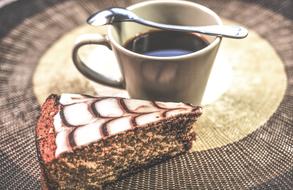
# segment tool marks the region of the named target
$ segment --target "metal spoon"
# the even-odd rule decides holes
[[[125,21],[138,23],[140,24],[165,30],[179,31],[188,32],[193,32],[210,35],[215,36],[219,36],[231,38],[240,39],[244,38],[248,35],[248,31],[244,28],[239,26],[215,25],[205,26],[184,26],[164,24],[159,23],[146,20],[139,17],[134,13],[129,10],[122,8],[116,7],[100,11],[94,14],[88,18],[87,22],[92,25],[97,26],[119,22],[125,22]]]

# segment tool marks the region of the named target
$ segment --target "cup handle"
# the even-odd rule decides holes
[[[112,49],[110,44],[106,37],[96,34],[82,34],[77,40],[74,46],[72,53],[72,59],[74,64],[79,71],[81,73],[89,79],[96,82],[113,87],[120,88],[124,89],[125,87],[124,79],[118,80],[114,80],[107,77],[93,70],[84,63],[80,58],[78,54],[79,49],[83,46],[95,44],[96,45],[103,45],[109,48],[110,49]]]

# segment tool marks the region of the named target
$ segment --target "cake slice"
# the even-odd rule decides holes
[[[201,114],[201,107],[183,103],[171,103],[130,99],[115,97],[94,97],[86,95],[74,94],[63,94],[60,96],[54,95],[50,95],[42,106],[41,113],[36,129],[36,138],[38,153],[46,188],[53,189],[95,189],[99,188],[103,185],[114,181],[122,177],[138,171],[146,167],[189,150],[195,137],[195,134],[192,129],[192,125]]]

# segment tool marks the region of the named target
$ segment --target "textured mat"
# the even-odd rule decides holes
[[[293,3],[289,0],[280,1],[274,0],[248,1],[211,1],[196,1],[209,7],[217,12],[220,16],[244,25],[254,31],[272,46],[284,64],[287,88],[279,104],[267,121],[252,132],[233,142],[204,150],[199,150],[180,156],[121,180],[114,184],[108,185],[104,189],[293,189],[293,37]],[[137,1],[96,1],[84,0],[80,1],[32,0],[19,0],[0,9],[0,126],[0,189],[40,189],[40,169],[37,161],[33,131],[38,115],[40,107],[33,86],[33,76],[40,60],[50,47],[65,34],[81,26],[90,14],[98,9],[116,5],[125,7]],[[250,118],[241,121],[241,128],[247,128]],[[234,115],[226,115],[229,119],[233,121]],[[248,101],[254,97],[247,97]],[[255,112],[255,118],[259,113]],[[218,134],[222,135],[220,129]],[[263,64],[260,59],[259,64]],[[277,88],[272,85],[272,89]],[[211,138],[211,142],[215,140]]]

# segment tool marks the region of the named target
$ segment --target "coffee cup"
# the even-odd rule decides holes
[[[86,77],[96,82],[106,85],[119,88],[125,88],[132,98],[152,100],[180,102],[184,102],[196,104],[200,104],[204,93],[211,69],[221,41],[221,37],[217,37],[197,34],[163,31],[135,23],[129,22],[122,22],[109,25],[106,36],[84,34],[75,45],[72,54],[73,62],[78,70]],[[142,18],[156,22],[168,24],[193,26],[216,25],[221,25],[222,23],[218,15],[211,10],[199,4],[183,1],[156,0],[143,2],[126,7]],[[112,79],[94,70],[85,64],[80,58],[78,52],[81,47],[89,44],[104,45],[113,51],[119,65],[122,75],[122,79],[118,81]]]

